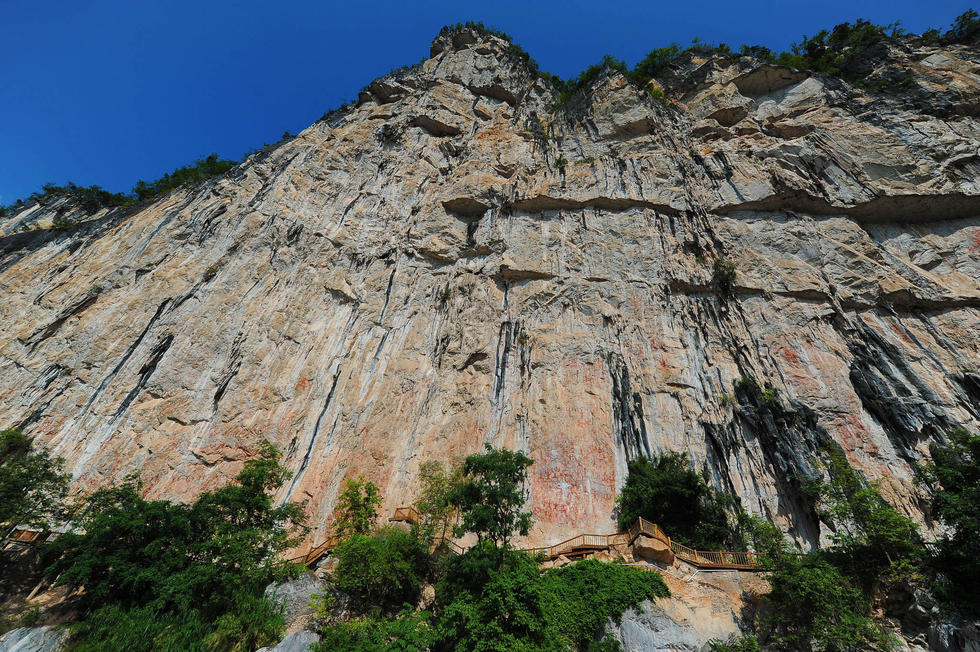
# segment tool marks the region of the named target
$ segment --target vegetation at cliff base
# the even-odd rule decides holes
[[[82,618],[72,626],[71,650],[248,650],[278,642],[284,623],[278,608],[261,594],[271,581],[294,576],[298,567],[279,558],[282,552],[292,546],[303,529],[303,506],[292,502],[275,507],[272,495],[290,475],[279,463],[279,453],[264,443],[257,458],[247,462],[232,484],[204,493],[190,504],[144,498],[141,483],[134,477],[120,485],[97,491],[85,500],[77,525],[81,530],[65,533],[44,548],[48,576],[58,585],[81,590],[73,600]]]
[[[51,456],[47,449],[33,446],[33,441],[18,428],[0,430],[0,526],[7,528],[16,525],[39,530],[46,529],[67,515],[63,503],[67,493],[69,476],[63,471],[64,459]]]
[[[354,617],[337,620],[331,616],[332,593],[321,598],[322,641],[314,648],[322,652],[387,649],[448,651],[589,650],[617,650],[618,642],[601,638],[608,619],[618,620],[626,609],[669,594],[660,574],[620,565],[591,560],[542,573],[537,558],[512,548],[512,536],[530,531],[531,515],[525,510],[527,471],[532,462],[524,453],[486,447],[484,451],[470,456],[458,467],[447,469],[440,464],[428,464],[423,475],[421,496],[417,502],[423,520],[408,533],[378,528],[367,534],[355,534],[338,546],[334,586],[354,598]],[[461,554],[451,554],[437,546],[437,532],[453,525],[458,534],[475,533],[478,542]],[[423,582],[434,587],[434,600],[426,610],[415,609]]]

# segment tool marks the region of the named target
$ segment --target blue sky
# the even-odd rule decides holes
[[[651,1],[472,2],[426,1],[325,2],[277,0],[57,0],[0,0],[0,206],[27,195],[49,181],[101,185],[113,191],[127,191],[138,178],[151,179],[213,151],[229,159],[309,125],[325,112],[350,99],[373,78],[427,55],[429,42],[443,24],[476,19],[508,31],[546,70],[568,78],[608,53],[633,64],[649,50],[675,41],[686,45],[694,36],[710,42],[749,43],[784,49],[804,35],[864,16],[879,24],[900,20],[908,31],[947,27],[954,17],[979,2],[944,0],[835,0],[787,2],[773,0]]]

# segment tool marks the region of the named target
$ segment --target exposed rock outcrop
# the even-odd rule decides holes
[[[43,627],[23,627],[14,629],[0,636],[0,652],[58,652],[66,646],[69,636],[68,630],[45,626]]]
[[[0,221],[0,424],[20,427],[67,458],[78,488],[92,488],[140,470],[152,496],[186,497],[229,480],[265,437],[278,445],[295,477],[279,498],[308,501],[314,540],[323,538],[343,478],[362,473],[381,487],[388,510],[412,498],[420,461],[464,455],[487,442],[525,450],[532,457],[530,505],[538,519],[528,543],[552,542],[583,531],[612,532],[614,499],[630,458],[663,449],[684,451],[751,512],[767,514],[808,546],[821,540],[821,526],[799,485],[820,445],[835,445],[906,514],[922,519],[910,465],[953,425],[977,426],[980,348],[980,141],[978,54],[961,46],[888,51],[876,69],[907,65],[912,82],[898,90],[864,91],[837,80],[756,61],[682,57],[661,80],[671,102],[659,102],[611,71],[552,113],[556,92],[501,40],[469,31],[439,36],[430,59],[370,83],[356,105],[330,114],[296,137],[256,154],[220,180],[177,191],[150,205],[88,213],[67,203],[28,207]],[[711,262],[724,255],[737,269],[731,298],[718,295]],[[769,398],[734,390],[741,377],[756,378]],[[16,232],[27,224],[50,225],[56,216],[78,227]]]

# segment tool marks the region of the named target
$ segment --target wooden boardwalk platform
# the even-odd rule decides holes
[[[660,541],[678,558],[701,568],[743,570],[760,570],[761,566],[755,553],[734,551],[701,551],[690,548],[673,540],[655,523],[640,518],[628,531],[611,534],[580,534],[559,543],[549,546],[524,549],[521,551],[542,556],[544,560],[554,560],[561,556],[571,559],[579,559],[598,552],[625,551],[642,535]],[[331,536],[305,554],[290,560],[312,566],[339,543],[339,538]],[[399,507],[389,521],[416,524],[422,516],[413,507]],[[465,550],[455,542],[447,541],[448,546],[458,555]]]

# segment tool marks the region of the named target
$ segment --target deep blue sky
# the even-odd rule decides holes
[[[276,0],[0,0],[0,206],[27,195],[49,181],[101,185],[113,191],[128,190],[138,178],[153,179],[210,151],[231,158],[309,125],[326,111],[356,96],[358,89],[388,70],[421,60],[442,24],[477,19],[510,33],[545,69],[568,78],[609,53],[632,65],[649,50],[676,41],[686,45],[694,36],[710,42],[749,43],[784,49],[804,35],[864,16],[879,24],[900,20],[908,31],[948,27],[952,19],[980,0],[799,0],[630,1],[590,0],[478,2],[473,1],[327,2]]]

